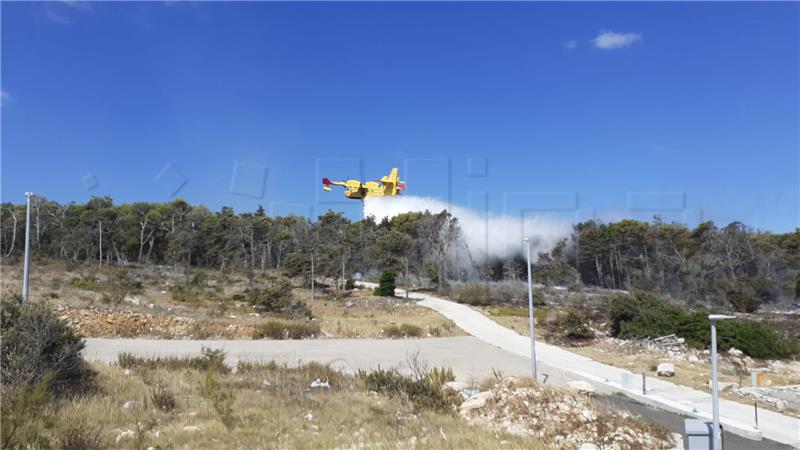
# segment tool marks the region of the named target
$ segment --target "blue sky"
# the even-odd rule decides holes
[[[358,218],[362,205],[320,190],[319,178],[378,178],[395,165],[408,182],[408,194],[431,196],[499,214],[548,214],[580,218],[663,217],[693,224],[701,219],[740,220],[759,229],[788,231],[800,226],[800,3],[291,3],[2,3],[2,201],[22,202],[27,189],[60,201],[84,201],[92,195],[111,195],[116,202],[169,201],[174,195],[216,209],[227,204],[239,211],[255,209],[259,203],[273,213],[318,214],[331,207]]]

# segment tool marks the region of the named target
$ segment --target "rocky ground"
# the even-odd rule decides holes
[[[534,383],[530,380],[507,377],[488,385],[484,391],[477,392],[460,383],[450,383],[446,386],[457,390],[466,398],[459,408],[460,415],[470,423],[519,436],[535,437],[558,448],[601,449],[672,449],[683,448],[681,436],[674,436],[667,430],[650,422],[638,420],[625,411],[612,411],[600,405],[591,398],[591,389],[584,389],[577,385],[577,391],[558,390]]]
[[[590,345],[573,349],[603,362],[609,362],[636,372],[644,372],[651,376],[661,376],[673,378],[676,382],[704,390],[710,390],[710,351],[688,348],[680,337],[666,336],[660,338],[628,341],[609,337],[598,338]],[[757,360],[744,355],[737,349],[733,348],[719,354],[720,388],[724,397],[737,401],[757,401],[760,406],[800,418],[800,360]]]

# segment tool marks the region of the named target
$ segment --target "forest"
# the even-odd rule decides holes
[[[331,210],[312,221],[298,216],[269,217],[261,206],[255,211],[238,213],[228,206],[215,213],[202,205],[192,205],[180,199],[167,203],[135,203],[115,205],[110,197],[93,197],[84,204],[63,204],[41,197],[33,197],[31,213],[31,245],[33,257],[57,259],[69,264],[127,265],[131,263],[205,267],[227,270],[282,270],[291,276],[310,276],[313,256],[317,276],[348,277],[357,272],[372,276],[388,268],[418,283],[446,291],[449,280],[524,280],[525,268],[521,245],[519,255],[504,259],[474,260],[461,234],[458,220],[446,211],[404,214],[377,223],[372,217],[354,222]],[[573,233],[548,252],[538,254],[533,267],[535,280],[546,285],[649,291],[693,302],[728,305],[739,311],[753,312],[763,304],[794,301],[800,297],[800,229],[782,234],[754,230],[737,221],[721,227],[709,221],[691,229],[677,223],[664,223],[656,216],[651,223],[626,219],[612,223],[589,221],[574,225]],[[20,258],[24,247],[25,205],[0,204],[0,254],[6,262]]]

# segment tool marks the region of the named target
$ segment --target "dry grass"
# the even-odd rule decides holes
[[[477,309],[497,323],[514,331],[521,335],[525,336],[529,336],[529,314],[527,306],[490,306],[486,307],[477,307]],[[544,333],[543,323],[549,317],[550,311],[550,307],[537,307],[534,311],[537,338]]]
[[[400,298],[375,297],[369,290],[355,290],[350,296],[338,299],[316,293],[314,302],[310,302],[310,290],[295,289],[295,296],[306,301],[314,316],[320,319],[323,336],[331,338],[371,338],[394,337],[459,336],[466,334],[452,322],[430,309],[419,306],[413,302]],[[418,333],[414,327],[421,329]],[[399,330],[398,334],[393,332]]]
[[[263,275],[257,274],[252,280],[242,273],[227,273],[206,269],[193,269],[186,273],[165,267],[145,266],[129,266],[127,274],[141,282],[142,291],[134,296],[139,304],[124,301],[118,304],[103,303],[103,281],[109,279],[118,268],[83,266],[68,269],[61,261],[34,261],[31,272],[31,299],[45,299],[54,306],[59,305],[58,316],[66,315],[82,334],[88,337],[117,337],[221,339],[342,338],[390,338],[465,335],[452,322],[435,312],[399,298],[377,298],[368,290],[353,291],[349,296],[336,298],[334,289],[328,295],[317,290],[315,302],[311,302],[309,289],[294,288],[294,298],[308,302],[315,319],[313,323],[277,315],[256,314],[244,294],[251,283],[259,283]],[[0,283],[3,292],[20,290],[21,265],[3,261]],[[174,295],[176,286],[191,286],[191,299]],[[393,331],[402,327],[407,327],[400,334]],[[152,317],[169,319],[160,322]]]
[[[213,375],[220,388],[234,392],[232,427],[225,426],[209,400],[201,395],[201,386],[206,376],[205,371],[189,368],[168,368],[143,364],[130,370],[130,375],[125,375],[122,368],[98,364],[101,394],[61,402],[56,411],[58,425],[52,432],[57,435],[74,434],[69,423],[90,423],[99,430],[103,448],[185,448],[200,449],[223,448],[396,448],[416,442],[415,448],[448,449],[479,449],[500,447],[514,449],[543,449],[547,447],[535,439],[517,437],[466,424],[453,414],[416,410],[408,400],[371,393],[365,390],[358,378],[333,371],[327,366],[312,364],[296,368],[289,368],[275,364],[242,364],[237,371]],[[174,393],[177,400],[174,409],[168,411],[157,407],[147,399],[152,386],[160,386]],[[309,388],[311,382],[318,378],[330,382],[330,388]],[[135,402],[126,409],[122,406],[131,400]]]

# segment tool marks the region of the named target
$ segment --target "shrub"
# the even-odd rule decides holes
[[[607,308],[610,328],[613,335],[625,339],[637,339],[675,334],[684,338],[689,346],[706,349],[710,344],[710,324],[706,314],[702,312],[690,313],[650,293],[637,292],[632,295],[623,294],[614,296],[609,300]],[[800,345],[784,338],[780,333],[761,323],[736,320],[718,323],[718,344],[721,352],[735,346],[751,357],[764,358],[780,358],[792,356],[800,352]]]
[[[393,297],[395,293],[395,285],[396,275],[392,270],[385,269],[382,274],[379,281],[379,285],[374,291],[376,295],[380,296]]]
[[[131,272],[118,268],[109,269],[108,275],[104,281],[92,274],[83,274],[76,278],[70,280],[69,285],[75,288],[97,292],[102,294],[102,300],[107,303],[120,303],[126,296],[138,294],[142,292],[142,283]]]
[[[54,426],[54,419],[46,415],[46,409],[50,399],[49,389],[53,378],[52,373],[47,373],[34,384],[18,386],[12,400],[5,394],[0,415],[0,440],[4,448],[49,448],[49,442],[44,431]]]
[[[248,301],[255,307],[260,310],[267,312],[286,312],[293,306],[292,285],[290,280],[284,276],[274,275],[269,278],[263,288],[252,290],[248,296]]]
[[[177,403],[175,395],[168,387],[161,385],[150,388],[150,399],[152,404],[159,410],[165,412],[170,412],[175,409]]]
[[[743,292],[735,290],[726,291],[726,298],[734,310],[738,312],[753,313],[760,307],[760,301],[754,297]]]
[[[426,373],[426,379],[431,385],[442,387],[444,384],[455,380],[454,374],[451,368],[435,367]]]
[[[101,426],[88,424],[81,422],[76,425],[71,425],[59,433],[57,440],[57,444],[56,448],[60,450],[100,450],[107,447],[101,434],[102,430]]]
[[[204,294],[201,288],[192,285],[184,284],[179,284],[169,287],[170,294],[173,301],[196,304],[202,301]]]
[[[392,396],[406,396],[417,408],[441,411],[451,411],[454,404],[458,402],[457,398],[458,394],[447,392],[427,377],[412,378],[401,374],[395,369],[388,370],[378,369],[372,372],[359,371],[358,375],[363,381],[367,390],[383,393]]]
[[[295,339],[316,338],[320,333],[320,326],[318,322],[312,321],[286,321],[270,320],[262,324],[256,326],[252,335],[252,339]]]
[[[72,393],[80,393],[94,386],[95,374],[82,358],[80,353],[86,344],[65,322],[60,320],[44,303],[32,302],[23,303],[20,295],[3,299],[0,314],[0,369],[2,373],[3,400],[13,399],[13,393],[20,388],[36,385],[47,373],[52,374],[48,387],[49,391],[57,395]]]
[[[222,422],[226,428],[231,429],[235,423],[236,419],[233,412],[233,405],[235,401],[235,393],[230,389],[223,389],[219,384],[215,376],[219,371],[219,367],[210,366],[206,371],[204,381],[199,388],[202,396],[211,402],[213,407],[218,414]]]
[[[491,292],[489,286],[482,283],[474,282],[469,282],[464,285],[456,288],[455,297],[456,301],[460,303],[466,303],[472,305],[487,305],[491,303]]]
[[[352,278],[350,278],[348,277],[345,282],[345,289],[348,290],[353,290],[356,286],[355,280]]]
[[[556,320],[554,324],[559,330],[561,334],[570,339],[577,340],[586,340],[594,338],[594,334],[588,324],[588,318],[582,313],[574,309],[570,309],[564,314],[559,316]]]
[[[386,337],[393,338],[420,337],[424,335],[424,330],[420,327],[415,325],[409,324],[401,324],[400,326],[394,325],[389,325],[383,328],[383,333]]]
[[[69,285],[74,288],[79,289],[93,291],[101,291],[101,284],[99,280],[95,276],[87,274],[81,274],[79,277],[70,279],[69,281]]]

